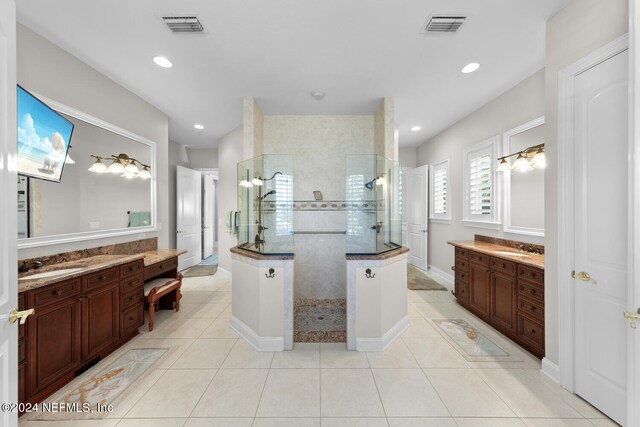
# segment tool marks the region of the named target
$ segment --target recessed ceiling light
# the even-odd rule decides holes
[[[412,128],[411,126],[411,131],[416,132],[420,130],[421,130],[421,126],[413,126]]]
[[[461,71],[461,72],[466,74],[474,72],[479,69],[480,65],[481,64],[477,63],[473,62],[475,63],[470,63],[463,67],[463,68]]]
[[[315,99],[319,101],[323,99],[325,96],[326,94],[327,93],[319,90],[314,90],[310,92],[310,95]]]
[[[194,124],[194,128],[195,128],[199,130],[203,130],[204,128],[204,126],[200,124]]]
[[[154,63],[159,66],[165,68],[172,68],[173,64],[171,60],[163,56],[154,56],[153,59]]]

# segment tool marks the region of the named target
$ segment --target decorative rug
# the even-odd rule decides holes
[[[106,409],[97,410],[98,406],[104,408],[108,405],[117,406],[117,402],[125,400],[127,394],[123,395],[131,385],[147,371],[168,349],[164,348],[158,349],[150,348],[146,349],[132,349],[127,351],[103,369],[98,365],[76,379],[48,398],[44,402],[63,403],[67,409],[56,412],[33,412],[28,418],[32,420],[71,420],[102,419],[108,416],[110,412]]]
[[[296,301],[294,312],[294,342],[306,343],[325,342],[323,343],[336,342],[346,342],[346,301],[341,299],[302,299]]]
[[[183,277],[194,277],[214,275],[216,273],[218,266],[216,265],[203,265],[200,264],[193,266],[182,272]]]
[[[412,290],[439,290],[437,291],[447,290],[447,288],[441,285],[431,278],[423,271],[412,265],[408,265],[407,276],[407,287]]]
[[[508,353],[464,320],[460,319],[434,319],[433,321],[438,327],[437,329],[449,343],[453,345],[466,360],[474,362],[491,361],[521,361]]]

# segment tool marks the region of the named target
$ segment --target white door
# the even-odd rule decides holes
[[[214,250],[215,198],[215,189],[214,180],[212,174],[204,172],[202,173],[203,191],[203,212],[202,225],[203,253],[202,257],[205,259],[212,255]]]
[[[408,183],[405,169],[400,174],[400,185],[401,189],[400,193],[402,212],[401,224],[402,242],[403,245],[408,247],[408,227],[407,223],[408,219],[408,208],[407,195],[409,191]]]
[[[575,392],[617,422],[624,423],[626,408],[627,367],[626,362],[628,326],[621,313],[626,309],[627,289],[627,266],[628,170],[627,166],[628,144],[628,52],[624,51],[576,76],[575,81],[575,102],[574,203],[575,240],[574,244],[575,294]]]
[[[427,251],[428,239],[428,166],[424,165],[406,172],[407,191],[407,202],[408,208],[406,212],[408,216],[407,221],[407,238],[408,246],[410,250],[408,259],[408,263],[426,271],[428,267]]]
[[[16,403],[18,399],[18,361],[17,323],[11,324],[7,321],[9,312],[17,306],[17,192],[16,153],[17,149],[16,86],[16,23],[15,4],[13,0],[0,0],[0,196],[3,206],[0,210],[0,270],[0,382],[0,403]],[[0,425],[10,427],[18,426],[17,413],[3,410],[0,414]]]
[[[187,250],[186,254],[180,256],[178,269],[182,270],[197,264],[201,261],[201,193],[201,172],[178,166],[177,171],[176,198],[177,202],[176,229],[177,236],[176,241],[178,249]]]

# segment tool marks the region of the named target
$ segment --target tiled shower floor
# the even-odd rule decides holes
[[[346,300],[309,299],[296,301],[295,307],[294,330],[294,342],[307,343],[326,342],[324,343],[337,342],[346,342]]]

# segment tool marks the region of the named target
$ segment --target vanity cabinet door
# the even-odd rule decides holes
[[[469,277],[468,302],[470,307],[483,315],[489,315],[489,289],[488,280],[489,270],[487,266],[478,264],[472,262],[469,265]]]
[[[32,397],[53,383],[69,375],[73,378],[73,372],[81,365],[81,302],[77,299],[69,299],[63,302],[44,307],[36,311],[30,320],[29,340],[28,383],[28,394]]]
[[[514,333],[516,332],[517,292],[516,280],[514,276],[504,274],[497,272],[493,272],[490,276],[490,319],[493,323],[503,327]]]
[[[83,299],[82,337],[83,345],[83,361],[88,361],[99,355],[103,351],[117,342],[119,338],[119,331],[120,314],[119,305],[119,289],[120,285],[116,282],[91,291],[86,293]]]

